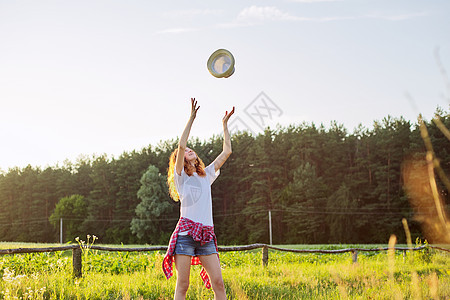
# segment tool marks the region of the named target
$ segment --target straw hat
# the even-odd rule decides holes
[[[224,49],[218,49],[210,56],[207,63],[207,67],[209,71],[214,77],[221,78],[228,78],[234,73],[235,69],[235,61],[233,55],[228,50]]]

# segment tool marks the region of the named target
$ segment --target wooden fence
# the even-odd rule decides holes
[[[241,251],[252,250],[262,248],[262,264],[267,267],[269,259],[268,251],[269,249],[288,252],[299,253],[310,253],[335,254],[351,252],[353,263],[357,263],[357,258],[358,252],[371,252],[391,250],[389,247],[381,248],[374,248],[370,249],[362,248],[351,248],[331,250],[313,249],[294,249],[280,248],[265,244],[250,244],[252,245],[238,246],[218,246],[219,252]],[[73,274],[76,277],[82,277],[82,247],[79,245],[69,245],[67,246],[40,248],[27,248],[5,249],[0,249],[0,255],[11,254],[29,253],[52,252],[72,250]],[[160,246],[136,248],[120,248],[96,246],[88,246],[84,245],[83,248],[93,250],[116,252],[140,252],[163,251],[167,251],[167,246]],[[413,251],[433,249],[450,252],[450,250],[440,247],[427,245],[413,248],[405,247],[407,248],[397,247],[392,249],[398,251],[403,251],[405,256],[406,251]]]

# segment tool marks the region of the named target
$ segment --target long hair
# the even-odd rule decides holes
[[[169,162],[169,166],[167,170],[167,182],[169,190],[169,194],[174,201],[179,201],[180,198],[175,186],[174,177],[175,166],[176,160],[178,153],[178,149],[175,149],[170,156]],[[200,177],[206,177],[205,166],[202,160],[197,156],[196,160],[193,167],[185,158],[183,154],[184,162],[184,171],[188,176],[192,176],[195,171]]]

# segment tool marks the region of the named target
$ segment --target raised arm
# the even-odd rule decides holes
[[[234,113],[235,109],[233,106],[233,108],[230,112],[226,112],[224,117],[222,121],[223,123],[224,137],[223,146],[223,150],[217,157],[214,161],[213,164],[214,162],[215,171],[219,170],[231,154],[232,153],[231,142],[230,134],[229,133],[227,124],[230,117],[233,113]]]
[[[181,171],[183,170],[184,166],[184,155],[191,128],[197,112],[200,107],[201,106],[197,106],[197,102],[195,98],[191,98],[191,112],[190,117],[183,132],[178,144],[178,153],[176,158],[175,169],[176,173],[181,176]]]

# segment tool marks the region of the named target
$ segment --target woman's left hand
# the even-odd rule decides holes
[[[228,111],[225,112],[225,116],[223,117],[223,121],[222,119],[224,125],[227,125],[227,123],[229,119],[234,112],[235,111],[235,107],[233,106],[232,110],[228,113]]]

